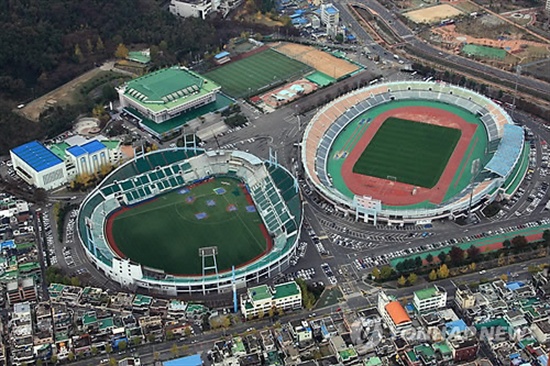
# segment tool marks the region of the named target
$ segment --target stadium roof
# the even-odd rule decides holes
[[[493,157],[484,168],[502,177],[507,177],[513,169],[521,153],[523,147],[524,137],[524,132],[522,127],[510,124],[504,124],[504,133],[497,150]]]
[[[17,147],[11,150],[16,155],[33,169],[38,172],[45,170],[59,164],[63,163],[62,159],[55,154],[40,143],[36,141],[33,141]]]
[[[397,325],[411,321],[410,317],[408,315],[402,305],[397,301],[392,301],[385,306],[385,309],[388,313],[395,324]]]

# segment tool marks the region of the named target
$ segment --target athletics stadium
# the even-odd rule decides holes
[[[301,204],[296,180],[286,169],[271,161],[264,161],[251,154],[239,151],[205,151],[201,149],[178,148],[154,151],[137,156],[112,172],[84,201],[79,208],[77,231],[89,259],[109,278],[128,288],[142,288],[151,292],[174,296],[187,293],[215,293],[231,291],[234,284],[239,288],[257,283],[286,269],[290,259],[295,253],[302,219]]]
[[[461,217],[492,202],[500,195],[506,197],[512,195],[519,186],[527,171],[529,155],[529,145],[525,143],[524,132],[496,102],[471,90],[440,82],[403,81],[372,85],[349,93],[333,101],[318,111],[307,126],[301,146],[302,162],[307,180],[318,193],[340,210],[356,216],[357,220],[376,223],[380,220],[392,224],[426,224],[435,219]]]

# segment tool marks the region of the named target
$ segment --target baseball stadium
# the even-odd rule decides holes
[[[296,180],[286,169],[271,161],[264,161],[251,154],[239,151],[205,151],[201,149],[178,148],[155,151],[140,155],[116,169],[93,191],[88,195],[79,208],[77,231],[89,259],[111,279],[128,288],[140,288],[156,293],[174,296],[179,294],[200,293],[204,294],[230,291],[235,284],[238,288],[259,282],[288,268],[290,258],[295,254],[302,218],[301,205]]]
[[[371,85],[340,97],[319,110],[307,126],[301,147],[302,161],[307,180],[325,200],[334,204],[337,209],[354,215],[357,220],[376,223],[380,220],[389,224],[424,224],[440,218],[457,218],[485,206],[500,196],[508,197],[517,190],[527,171],[529,155],[529,144],[525,144],[524,132],[496,102],[468,89],[440,82],[404,81]]]

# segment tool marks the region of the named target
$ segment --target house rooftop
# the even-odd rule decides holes
[[[420,300],[426,300],[436,296],[439,296],[441,293],[439,289],[434,286],[430,286],[430,287],[416,291],[414,293],[418,298]]]
[[[274,286],[275,291],[274,298],[277,299],[293,296],[300,294],[300,289],[297,283],[293,281],[290,282]]]
[[[271,291],[268,285],[262,285],[260,286],[254,287],[249,289],[249,293],[252,298],[253,301],[259,301],[267,299],[272,297]]]

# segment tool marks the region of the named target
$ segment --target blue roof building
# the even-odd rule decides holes
[[[17,156],[31,168],[37,172],[39,172],[63,163],[63,161],[47,148],[38,141],[33,141],[17,147],[10,151]]]
[[[38,141],[33,141],[11,149],[10,154],[14,170],[25,182],[38,188],[42,188],[48,190],[56,188],[63,185],[67,182],[67,175],[64,161]]]
[[[168,361],[166,361],[162,362],[163,366],[200,366],[202,365],[202,361],[199,353],[194,355],[188,356]]]

